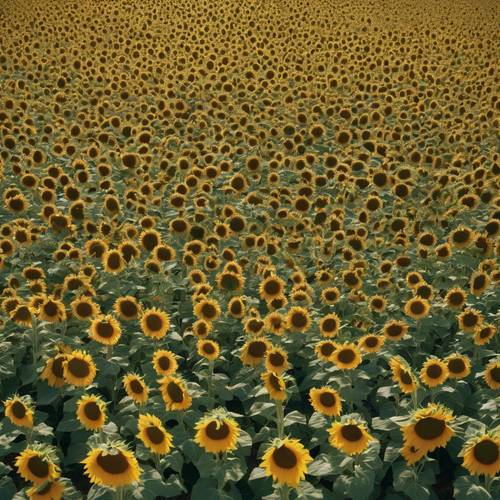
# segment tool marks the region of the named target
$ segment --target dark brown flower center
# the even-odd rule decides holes
[[[90,401],[84,405],[84,413],[85,415],[89,420],[96,421],[101,417],[101,410],[99,406],[96,402],[92,401]]]
[[[292,314],[292,318],[291,321],[293,326],[297,328],[304,328],[307,324],[307,318],[304,313],[299,312]]]
[[[407,371],[403,370],[401,370],[399,374],[401,382],[405,385],[412,385],[413,383],[413,381],[410,375]]]
[[[284,363],[285,359],[283,355],[277,352],[274,352],[269,355],[269,360],[271,365],[278,367],[282,366]]]
[[[141,394],[144,392],[144,388],[142,384],[139,380],[135,379],[134,379],[130,381],[130,388],[134,394]]]
[[[378,338],[374,336],[370,336],[372,337],[367,337],[365,340],[365,345],[369,348],[373,348],[377,346],[378,344]]]
[[[163,442],[165,438],[165,434],[162,430],[155,426],[145,428],[145,432],[148,438],[152,443],[157,445]]]
[[[459,358],[454,358],[456,359],[451,359],[448,363],[448,368],[450,372],[457,374],[461,373],[466,370],[466,366],[463,360]]]
[[[119,269],[121,264],[121,257],[119,253],[111,253],[108,257],[107,261],[109,268],[114,269]]]
[[[96,327],[96,331],[98,335],[99,336],[103,338],[109,338],[113,336],[114,330],[113,326],[109,322],[105,321],[102,321],[98,323]]]
[[[120,311],[124,317],[134,317],[138,314],[138,310],[137,306],[133,301],[129,300],[124,300],[120,302]]]
[[[184,394],[182,389],[174,382],[172,381],[168,383],[167,388],[167,392],[169,396],[174,403],[179,403],[183,402],[184,398]]]
[[[84,318],[89,317],[92,313],[93,311],[91,305],[86,302],[82,302],[78,304],[77,305],[76,310],[77,314]]]
[[[328,318],[330,319],[325,320],[322,325],[324,331],[329,333],[335,331],[337,328],[337,321],[334,319]]]
[[[341,363],[345,364],[349,364],[355,360],[355,352],[351,349],[342,349],[338,354],[338,359]]]
[[[426,372],[429,378],[436,379],[437,379],[441,376],[443,372],[442,368],[438,365],[436,364],[432,364],[427,368]]]
[[[264,289],[267,294],[272,296],[277,295],[281,292],[281,288],[279,283],[278,282],[274,280],[270,280],[265,284]]]
[[[485,277],[484,275],[477,275],[479,276],[475,277],[473,284],[473,289],[475,290],[479,290],[483,288],[486,282]]]
[[[130,465],[125,455],[120,451],[116,454],[105,454],[102,452],[98,455],[96,461],[99,466],[107,473],[117,475],[125,473],[130,466]]]
[[[25,405],[19,401],[15,401],[12,405],[11,408],[13,415],[18,419],[23,419],[26,414],[27,413]]]
[[[228,436],[230,432],[230,428],[226,422],[220,422],[213,420],[207,426],[205,430],[207,437],[213,440],[223,440]]]
[[[284,445],[279,448],[275,449],[272,455],[273,460],[275,464],[281,468],[290,469],[294,468],[297,464],[297,457],[295,453]]]
[[[464,299],[464,297],[462,293],[458,292],[454,292],[450,294],[448,299],[450,304],[457,306],[462,304]]]
[[[162,318],[158,315],[154,313],[150,314],[146,317],[146,325],[149,330],[154,331],[159,331],[163,327],[163,323]]]
[[[419,315],[425,312],[425,307],[423,303],[419,301],[414,301],[413,303],[412,301],[410,308],[412,313],[418,315]]]
[[[158,359],[158,363],[161,369],[164,370],[168,370],[170,366],[170,361],[168,357],[166,356],[160,356]]]
[[[63,368],[63,364],[65,360],[65,356],[58,356],[53,359],[53,361],[51,367],[52,372],[56,378],[63,378],[64,372]]]
[[[359,441],[362,438],[363,434],[361,430],[357,425],[353,424],[349,424],[347,425],[343,425],[341,429],[341,433],[343,438],[348,441],[353,442]]]
[[[37,455],[29,458],[28,463],[28,467],[31,473],[35,476],[39,478],[44,478],[48,476],[49,472],[49,466],[47,462]]]
[[[468,241],[469,237],[469,231],[467,230],[458,230],[454,232],[453,236],[453,240],[458,243],[463,243]]]
[[[202,305],[201,311],[204,317],[211,319],[215,317],[216,315],[216,309],[213,305],[209,303],[206,303]]]
[[[446,425],[444,421],[431,417],[425,417],[417,422],[415,425],[415,433],[422,439],[427,440],[431,440],[435,439],[439,437],[444,433]]]
[[[500,381],[500,368],[498,367],[494,367],[489,372],[491,377],[495,382],[499,383]]]
[[[319,399],[321,404],[326,407],[331,407],[335,405],[336,401],[335,395],[330,392],[323,392],[322,394],[321,392]]]
[[[57,304],[52,301],[50,301],[45,304],[44,305],[44,312],[45,312],[47,316],[52,317],[56,316],[58,312],[58,309]]]
[[[335,347],[333,344],[329,343],[324,343],[326,344],[322,344],[320,349],[323,356],[329,356],[335,351]]]
[[[463,324],[467,327],[471,327],[477,324],[478,320],[478,316],[473,312],[468,312],[470,313],[466,313],[463,317]]]
[[[277,391],[281,391],[283,390],[280,380],[277,376],[272,373],[271,372],[268,379],[270,384],[273,389]]]
[[[251,343],[250,344],[248,348],[248,353],[253,357],[257,358],[261,358],[265,355],[267,348],[267,346],[265,342],[259,341],[255,341]]]
[[[403,329],[401,325],[397,324],[391,324],[386,328],[386,332],[389,337],[397,337],[401,335],[403,331]]]
[[[73,358],[68,361],[67,367],[69,372],[74,376],[78,378],[83,378],[87,377],[90,373],[90,368],[88,362],[85,360],[77,358]]]
[[[54,483],[50,482],[48,482],[48,483],[41,488],[42,489],[37,490],[37,494],[42,496],[48,494],[52,488],[52,487]]]
[[[216,351],[216,350],[213,344],[208,342],[207,342],[203,344],[203,350],[206,354],[210,355],[215,353]]]
[[[499,456],[499,449],[496,443],[489,439],[484,439],[478,443],[474,447],[473,452],[475,459],[479,462],[484,465],[490,465],[494,463],[498,460]]]

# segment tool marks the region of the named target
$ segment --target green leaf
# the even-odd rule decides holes
[[[253,481],[258,479],[262,479],[267,477],[264,468],[263,468],[258,467],[254,468],[250,474],[249,479],[249,481]]]
[[[331,474],[333,471],[333,469],[329,456],[325,454],[321,454],[309,465],[307,473],[313,476],[325,476]]]
[[[191,495],[190,500],[219,500],[219,496],[217,490],[217,483],[214,479],[210,478],[200,478],[194,486]]]
[[[13,498],[16,492],[16,488],[11,478],[6,476],[1,479],[0,480],[0,497],[3,498]]]
[[[298,411],[295,410],[287,414],[284,419],[284,427],[286,427],[290,426],[294,424],[299,424],[306,425],[306,419],[305,415],[304,415]]]

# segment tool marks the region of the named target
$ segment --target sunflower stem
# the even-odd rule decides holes
[[[163,472],[161,468],[160,461],[160,455],[157,453],[153,453],[153,456],[155,467],[159,474],[163,477]]]
[[[113,346],[112,345],[108,345],[106,351],[106,360],[109,361],[112,356],[113,348]]]
[[[485,475],[485,487],[486,491],[490,494],[491,492],[491,484],[493,480],[493,476],[487,475]]]
[[[280,500],[289,500],[289,490],[288,485],[284,484],[283,483],[280,487]]]
[[[277,427],[278,438],[282,439],[284,436],[284,414],[283,405],[281,401],[276,401]]]
[[[214,360],[210,360],[209,363],[209,375],[207,383],[208,385],[207,391],[208,395],[209,402],[208,404],[211,408],[214,406],[214,402],[212,401],[213,383],[214,364]]]
[[[38,357],[38,335],[37,320],[33,318],[32,327],[32,342],[33,360],[33,364],[36,370],[37,359]]]

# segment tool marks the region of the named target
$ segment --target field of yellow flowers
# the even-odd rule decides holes
[[[179,500],[377,500],[494,500],[500,498],[500,359],[499,340],[500,272],[499,1],[483,0],[0,0],[0,495],[1,499]]]

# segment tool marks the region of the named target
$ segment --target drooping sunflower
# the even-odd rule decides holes
[[[279,347],[274,346],[267,351],[265,358],[265,364],[266,370],[279,374],[281,374],[286,371],[289,367],[288,358],[286,351]]]
[[[234,318],[239,319],[244,317],[246,311],[245,304],[243,297],[237,296],[231,298],[228,303],[227,308],[229,315]]]
[[[407,362],[403,358],[399,356],[395,356],[390,359],[389,363],[392,373],[392,379],[396,382],[398,382],[401,391],[406,394],[411,394],[417,389],[418,383],[416,378]]]
[[[116,249],[112,249],[105,252],[102,257],[102,263],[105,271],[109,273],[118,274],[122,272],[125,268],[127,263],[123,257],[120,251]]]
[[[91,384],[95,377],[97,371],[91,356],[84,351],[78,350],[71,352],[66,358],[63,363],[63,372],[66,383],[79,387],[85,387]]]
[[[33,411],[29,397],[16,395],[4,401],[5,410],[5,414],[14,425],[21,427],[32,428],[33,426]]]
[[[212,330],[213,330],[213,326],[211,322],[203,319],[198,319],[193,323],[192,328],[193,334],[197,337],[201,339],[208,337]]]
[[[454,434],[453,429],[447,424],[455,419],[450,409],[438,404],[430,403],[424,408],[415,411],[412,415],[411,423],[404,426],[401,429],[405,445],[412,445],[417,449],[424,453],[430,452],[439,447],[444,447]]]
[[[443,361],[435,357],[429,357],[424,364],[420,372],[420,377],[421,381],[429,387],[433,388],[438,386],[444,383],[448,377],[448,369],[447,364]]]
[[[311,325],[311,319],[309,313],[305,308],[298,306],[293,306],[288,312],[286,316],[286,323],[288,331],[295,332],[304,333],[310,329]]]
[[[170,411],[185,410],[191,407],[192,401],[191,397],[188,392],[184,382],[180,378],[172,376],[166,376],[160,380],[160,388],[164,402],[166,403],[167,407]]]
[[[425,318],[429,314],[430,306],[427,300],[420,297],[414,297],[407,301],[404,308],[404,312],[414,320],[419,320]]]
[[[282,295],[285,287],[285,282],[279,277],[273,274],[271,274],[260,283],[259,290],[259,294],[261,298],[267,301],[274,299],[274,298]]]
[[[338,346],[338,344],[334,342],[329,340],[318,342],[315,346],[315,352],[317,356],[320,360],[328,362],[328,361],[332,361],[332,357]]]
[[[123,385],[128,396],[134,400],[134,402],[141,405],[146,403],[148,399],[149,395],[149,390],[147,386],[144,382],[142,377],[134,373],[129,373],[123,377]]]
[[[131,451],[129,451],[124,443],[120,442],[110,442],[91,449],[88,453],[85,459],[81,462],[84,466],[85,473],[93,484],[113,488],[117,488],[133,484],[139,481],[142,471],[137,460]]]
[[[157,340],[163,338],[170,328],[170,320],[168,314],[155,307],[144,310],[140,322],[143,333],[147,336]]]
[[[150,414],[140,414],[138,421],[138,426],[139,432],[137,436],[143,443],[145,446],[153,452],[161,455],[168,454],[172,448],[172,435],[166,431],[158,417]]]
[[[278,401],[282,401],[286,399],[286,386],[285,381],[281,375],[271,372],[266,372],[261,375],[261,377],[264,383],[264,386],[269,395],[271,399]]]
[[[336,336],[338,334],[340,327],[340,319],[336,313],[330,313],[319,320],[318,325],[320,333],[323,337],[331,338]]]
[[[63,483],[57,480],[52,481],[48,481],[43,483],[39,486],[34,486],[28,489],[27,493],[29,500],[62,500],[65,488]]]
[[[408,466],[412,465],[418,461],[426,455],[426,452],[421,450],[410,444],[406,444],[401,448],[400,453],[405,459]]]
[[[207,320],[208,321],[214,321],[220,316],[221,312],[219,303],[216,300],[204,298],[195,305],[194,309],[194,313],[198,318]]]
[[[351,455],[359,454],[365,451],[369,444],[374,439],[368,432],[364,423],[356,420],[351,417],[340,422],[334,422],[328,431],[330,444],[346,454]]]
[[[195,442],[208,453],[225,453],[233,450],[237,448],[237,440],[240,433],[240,429],[238,423],[227,415],[221,408],[210,413],[198,421],[195,427],[196,431]]]
[[[88,320],[96,316],[100,311],[99,305],[94,302],[91,298],[85,295],[82,295],[76,299],[71,302],[71,307],[73,315],[77,318],[81,320]]]
[[[486,432],[488,433],[473,437],[465,443],[459,456],[463,457],[463,467],[467,469],[471,475],[486,475],[494,477],[500,472],[500,433],[493,431]]]
[[[32,321],[34,312],[33,308],[26,304],[20,303],[9,315],[10,320],[16,323],[21,326],[28,328],[32,326]]]
[[[121,336],[121,328],[119,323],[113,316],[109,315],[101,315],[95,318],[91,323],[89,330],[89,334],[90,338],[103,345],[112,346],[117,344]]]
[[[495,390],[500,389],[500,359],[492,359],[487,365],[485,369],[484,375],[484,379],[487,384],[491,389]]]
[[[489,342],[496,334],[496,327],[492,324],[487,323],[483,323],[483,324],[477,327],[474,332],[474,343],[477,345],[483,345]]]
[[[476,309],[472,308],[465,308],[458,316],[458,323],[459,327],[463,332],[468,333],[474,333],[477,327],[481,326],[483,322],[484,317],[480,311]]]
[[[336,365],[339,368],[343,370],[348,370],[356,368],[362,361],[362,357],[361,353],[356,344],[352,343],[345,343],[343,344],[337,344],[337,348],[332,355],[332,360]]]
[[[475,296],[480,296],[486,289],[490,285],[490,280],[489,276],[486,272],[482,271],[476,271],[471,275],[470,282],[470,293]]]
[[[457,310],[461,310],[466,301],[467,295],[463,289],[459,287],[454,287],[449,289],[444,299],[446,304],[449,308]]]
[[[324,386],[320,388],[311,388],[309,392],[309,399],[315,411],[331,417],[334,416],[339,416],[342,410],[341,398],[335,390],[329,387]]]
[[[265,358],[267,351],[271,348],[271,344],[265,337],[260,337],[260,338],[247,341],[242,347],[241,356],[242,363],[246,365],[254,367],[263,362]]]
[[[57,355],[48,359],[45,367],[40,376],[42,379],[46,380],[50,387],[59,388],[63,386],[66,382],[64,376],[64,363],[67,358],[67,354],[57,354]]]
[[[264,329],[268,332],[280,336],[284,334],[286,330],[286,321],[282,314],[276,311],[274,311],[264,316]]]
[[[44,321],[53,323],[65,321],[67,316],[65,308],[63,303],[59,300],[49,296],[44,298],[43,302],[39,305],[38,312],[38,318]]]
[[[56,455],[53,447],[45,444],[38,443],[34,443],[23,450],[17,457],[15,463],[18,473],[26,480],[32,482],[36,487],[47,481],[51,481],[59,477],[60,471],[56,461]]]
[[[117,299],[114,304],[113,308],[116,313],[122,320],[126,321],[135,320],[140,316],[142,312],[141,307],[138,301],[135,297],[131,296],[124,296]]]
[[[153,366],[157,374],[161,376],[165,376],[170,375],[176,372],[178,367],[178,363],[173,352],[165,350],[156,350],[153,355]]]
[[[80,398],[77,403],[77,409],[76,414],[79,421],[85,429],[94,431],[101,429],[105,422],[106,418],[106,407],[104,401],[98,396],[90,394],[91,395],[85,395]]]
[[[380,335],[368,334],[358,339],[357,345],[362,351],[370,353],[374,353],[380,351],[385,341],[385,337]]]
[[[260,466],[264,468],[267,476],[272,476],[274,482],[280,484],[285,484],[292,487],[297,487],[300,481],[304,479],[308,464],[312,459],[307,449],[296,439],[285,438],[273,441],[264,454]]]
[[[383,333],[386,338],[390,340],[399,340],[403,338],[407,334],[409,327],[407,323],[401,320],[391,320],[384,324]]]
[[[199,339],[197,345],[197,351],[199,355],[204,357],[210,361],[214,361],[219,356],[220,352],[220,348],[218,343],[214,341],[210,340],[203,339]]]
[[[466,377],[469,375],[471,368],[471,362],[468,356],[457,353],[453,353],[445,358],[444,361],[447,365],[448,371],[448,377],[454,379],[461,379]]]

